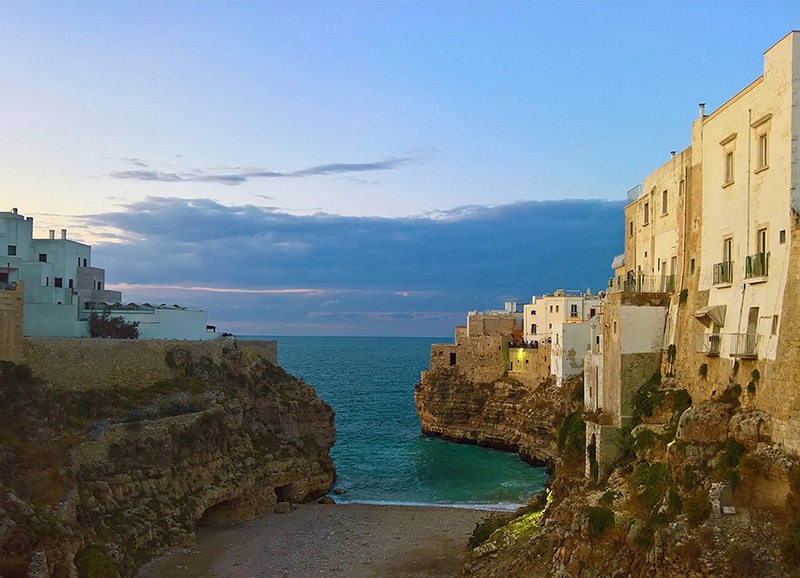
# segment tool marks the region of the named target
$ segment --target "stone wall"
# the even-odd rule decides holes
[[[509,369],[508,376],[530,386],[536,386],[547,380],[550,376],[550,354],[551,352],[549,344],[542,344],[537,349],[529,348],[509,348],[508,352],[509,360]]]
[[[18,361],[22,357],[23,349],[23,285],[20,281],[15,290],[0,290],[0,360]]]
[[[145,340],[83,339],[29,339],[24,340],[23,359],[34,371],[37,376],[59,388],[86,390],[113,387],[137,388],[174,377],[173,371],[167,363],[167,353],[172,350],[188,348],[193,358],[198,359],[208,355],[216,364],[221,360],[225,350],[236,348],[257,348],[268,361],[277,364],[277,346],[275,342],[263,341],[239,341],[224,339],[209,341]]]

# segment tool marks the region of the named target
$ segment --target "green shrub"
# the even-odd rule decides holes
[[[709,517],[712,509],[708,492],[704,490],[699,490],[683,501],[683,510],[687,517],[687,522],[692,526],[697,526]]]
[[[634,485],[637,493],[641,498],[645,507],[648,512],[653,512],[661,502],[666,492],[668,486],[667,469],[666,464],[655,462],[657,463],[645,463],[637,465],[631,476],[631,481]]]
[[[632,411],[634,423],[638,423],[639,419],[643,416],[649,417],[653,415],[654,410],[663,403],[666,393],[660,389],[661,381],[661,374],[657,371],[649,380],[635,391],[631,398]]]
[[[668,346],[667,351],[667,361],[671,366],[674,362],[676,358],[676,347],[674,343]]]
[[[734,363],[732,369],[732,374],[734,377],[738,374],[739,366],[739,361],[737,358]]]
[[[688,289],[685,288],[680,291],[679,296],[679,304],[683,304],[687,302],[688,296]]]
[[[75,557],[75,564],[78,571],[79,578],[116,578],[120,575],[117,568],[104,554],[100,546],[94,545],[77,553]]]
[[[756,391],[756,383],[752,380],[747,383],[746,390],[747,388],[748,395],[753,396],[755,395]]]
[[[497,530],[507,525],[514,517],[512,513],[493,513],[484,518],[477,524],[468,541],[468,547],[472,549],[486,542],[491,535]]]
[[[587,510],[587,516],[588,526],[591,532],[598,538],[602,538],[606,530],[613,527],[615,523],[614,511],[609,508],[605,507],[589,507]]]
[[[673,416],[676,419],[687,409],[692,405],[692,397],[686,389],[679,389],[671,392],[671,401]]]
[[[699,366],[698,371],[699,378],[706,379],[708,371],[708,365],[707,363],[703,363]]]
[[[583,453],[585,440],[585,423],[582,419],[582,413],[578,410],[567,415],[561,425],[558,431],[558,449],[560,454],[573,456]]]
[[[120,339],[138,339],[139,335],[139,322],[127,322],[123,317],[117,316],[112,317],[107,309],[99,315],[94,311],[90,314],[88,322],[90,336],[94,337]]]
[[[746,449],[733,439],[735,438],[730,437],[726,440],[723,452],[717,464],[714,477],[718,481],[733,485],[734,487],[738,484],[740,477],[738,469],[740,460]]]
[[[617,498],[621,496],[620,492],[612,490],[607,490],[601,497],[598,502],[601,506],[605,506],[610,507]]]

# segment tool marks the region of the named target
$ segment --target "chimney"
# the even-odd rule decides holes
[[[67,229],[61,229],[61,238],[62,240],[66,240],[67,238]]]
[[[670,151],[671,157],[675,157],[676,153],[675,149]]]
[[[18,213],[18,208],[12,208],[12,213],[13,215],[17,215]]]
[[[53,229],[49,230],[49,239],[51,240],[55,239],[55,230],[51,230]]]
[[[705,117],[705,103],[700,103],[699,105],[700,117],[701,119]]]

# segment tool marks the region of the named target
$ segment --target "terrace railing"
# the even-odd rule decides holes
[[[670,293],[675,291],[675,276],[671,275],[653,276],[639,275],[630,277],[618,277],[610,279],[608,289],[610,293],[622,292],[625,293]]]
[[[733,282],[733,261],[725,261],[713,265],[713,285],[725,284],[729,284]]]
[[[745,270],[745,278],[764,277],[768,276],[769,254],[768,252],[760,252],[746,257]]]

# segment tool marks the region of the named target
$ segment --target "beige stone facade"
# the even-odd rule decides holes
[[[791,32],[765,52],[763,74],[709,115],[701,104],[700,115],[692,127],[692,143],[647,177],[625,210],[625,254],[615,260],[615,273],[604,310],[603,411],[624,424],[630,392],[647,380],[654,367],[674,375],[679,385],[688,389],[695,403],[720,395],[729,385],[742,387],[742,404],[770,412],[773,419],[773,440],[791,451],[800,452],[800,358],[800,306],[796,297],[800,289],[798,161],[797,141],[800,134],[800,32]],[[653,327],[648,340],[656,336],[659,323],[663,331],[662,344],[624,353],[624,339],[650,316]],[[659,298],[648,306],[626,320],[626,295],[638,294]],[[669,364],[663,352],[674,346],[675,360]],[[627,354],[630,367],[624,367]]]
[[[19,361],[23,354],[23,299],[24,291],[22,281],[0,290],[0,360]]]

